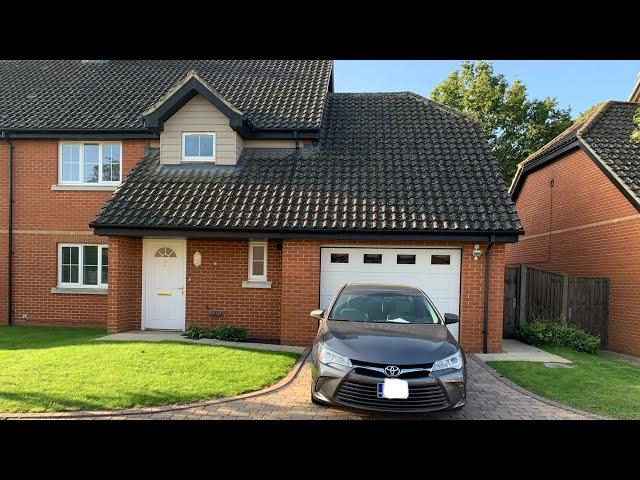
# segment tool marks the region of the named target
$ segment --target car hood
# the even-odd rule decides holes
[[[326,321],[321,333],[321,341],[332,350],[353,360],[375,363],[404,365],[430,363],[453,354],[458,348],[456,341],[448,331],[446,326],[439,324],[404,324]]]

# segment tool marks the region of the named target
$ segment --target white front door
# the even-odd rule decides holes
[[[328,247],[322,247],[321,255],[320,308],[327,308],[330,302],[341,286],[347,283],[387,283],[406,284],[418,287],[427,293],[442,315],[449,313],[459,314],[460,297],[461,249],[411,248]],[[447,326],[457,340],[459,334],[459,324]]]
[[[145,254],[143,270],[144,284],[144,296],[143,329],[178,330],[184,330],[185,316],[185,287],[186,239],[144,239],[144,250]]]

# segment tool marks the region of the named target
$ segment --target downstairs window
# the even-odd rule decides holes
[[[97,288],[107,288],[108,284],[108,245],[60,244],[58,248],[58,284],[60,287]]]

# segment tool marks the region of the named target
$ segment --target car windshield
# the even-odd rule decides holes
[[[437,324],[441,322],[433,307],[424,295],[418,292],[378,291],[370,291],[344,290],[337,298],[327,320],[340,321],[380,323],[417,324]]]

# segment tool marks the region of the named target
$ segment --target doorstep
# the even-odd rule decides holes
[[[519,341],[511,339],[503,339],[503,352],[490,354],[473,354],[476,358],[484,362],[491,361],[520,361],[546,363],[550,363],[571,364],[571,361]]]
[[[177,341],[189,343],[213,345],[254,349],[260,350],[279,351],[292,352],[300,354],[305,350],[305,347],[272,344],[245,342],[232,342],[214,339],[190,339],[182,335],[182,332],[172,331],[133,331],[129,332],[125,332],[108,335],[95,339],[98,341],[146,341],[150,342],[167,341]]]

